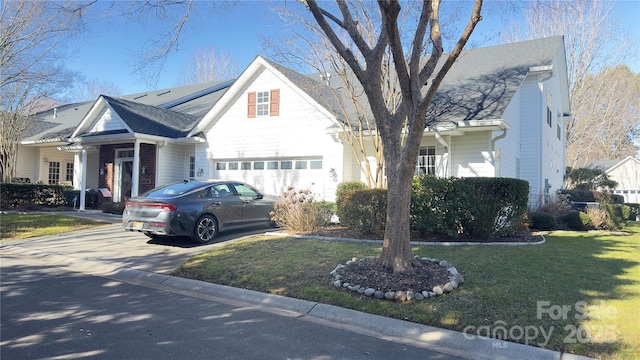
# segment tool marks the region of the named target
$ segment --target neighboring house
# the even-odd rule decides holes
[[[632,156],[629,156],[621,160],[601,160],[595,161],[587,166],[586,168],[602,170],[612,180],[616,181],[618,185],[615,189],[611,191],[612,193],[623,196],[625,200],[625,203],[640,203],[640,160]]]
[[[288,186],[313,190],[327,200],[334,201],[336,188],[339,182],[364,179],[361,168],[345,139],[340,123],[345,119],[334,109],[349,106],[348,100],[330,95],[341,91],[336,82],[314,76],[306,76],[258,56],[235,81],[170,89],[119,97],[100,96],[96,101],[62,106],[36,115],[33,127],[20,143],[18,177],[46,183],[71,182],[76,189],[108,189],[114,201],[120,201],[159,185],[184,179],[215,178],[244,180],[266,193],[280,195]],[[564,119],[570,114],[564,41],[561,36],[464,51],[445,78],[430,110],[428,120],[435,120],[425,131],[415,172],[444,177],[511,177],[527,180],[530,185],[530,206],[534,207],[563,185],[565,149]]]

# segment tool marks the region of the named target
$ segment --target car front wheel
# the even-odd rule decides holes
[[[210,215],[204,215],[198,219],[195,226],[193,239],[200,243],[206,243],[210,241],[214,238],[217,233],[217,225],[216,221],[214,217]]]

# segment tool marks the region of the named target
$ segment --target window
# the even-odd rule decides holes
[[[238,163],[236,162],[229,162],[228,165],[228,169],[231,170],[238,170]]]
[[[220,162],[216,163],[216,170],[226,170],[226,163],[224,162]]]
[[[559,124],[557,124],[557,136],[558,140],[561,140],[561,128]]]
[[[267,169],[272,170],[277,170],[278,168],[278,162],[276,161],[271,161],[267,162]]]
[[[307,161],[296,161],[295,164],[295,169],[299,170],[306,169],[307,169]]]
[[[552,112],[550,108],[548,106],[547,109],[547,123],[551,128],[552,124]]]
[[[117,158],[133,158],[134,156],[134,150],[132,149],[129,149],[125,150],[117,150],[116,155]]]
[[[262,162],[254,162],[253,167],[254,170],[263,170],[264,168],[264,162],[260,161]]]
[[[251,170],[251,162],[242,162],[241,165],[241,169],[244,170]]]
[[[268,116],[269,114],[269,94],[268,90],[263,92],[258,92],[257,95],[257,116]]]
[[[435,176],[435,158],[436,150],[435,146],[432,146],[424,148],[420,148],[419,151],[418,161],[416,167],[416,175],[421,175],[423,174]]]
[[[322,160],[311,160],[310,163],[310,169],[322,169]]]
[[[190,156],[189,159],[189,178],[194,178],[195,176],[195,156]]]
[[[292,161],[282,161],[281,164],[281,169],[292,169]]]
[[[73,179],[74,165],[73,163],[68,163],[67,162],[66,167],[65,181],[73,183]]]
[[[60,162],[49,161],[49,170],[48,183],[51,184],[58,184],[60,181]]]
[[[272,89],[268,91],[252,92],[248,92],[248,98],[247,117],[250,118],[269,116],[279,116],[279,89]]]

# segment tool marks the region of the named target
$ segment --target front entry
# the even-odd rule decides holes
[[[131,197],[132,187],[132,181],[133,159],[129,158],[116,158],[115,170],[114,193],[113,202],[121,202]]]

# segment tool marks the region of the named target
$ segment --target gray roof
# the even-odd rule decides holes
[[[532,67],[550,65],[563,43],[563,37],[548,38],[467,50],[463,51],[444,79],[429,110],[427,123],[464,121],[469,120],[492,120],[501,119],[506,108]],[[186,136],[188,132],[214,105],[228,89],[232,81],[183,86],[116,97],[104,96],[109,103],[135,132],[174,138]],[[318,74],[304,75],[270,60],[265,60],[318,103],[344,122],[346,118],[354,118],[358,114],[339,76],[321,80]],[[90,101],[56,107],[56,118],[52,109],[33,115],[34,120],[23,136],[22,140],[41,141],[61,141],[68,137],[85,117],[96,101]],[[355,77],[350,74],[353,82],[357,83]]]
[[[170,138],[177,138],[184,137],[198,121],[198,118],[192,115],[181,113],[176,111],[143,104],[133,101],[112,98],[107,96],[103,96],[105,100],[116,112],[129,127],[136,133],[160,136]]]
[[[193,127],[193,123],[203,117],[213,106],[227,90],[233,81],[219,81],[144,92],[116,97],[105,96],[118,107],[120,105],[119,109],[127,114],[136,129],[143,133],[162,136],[168,135],[172,137],[185,135],[184,128]],[[45,142],[54,141],[66,141],[88,113],[97,100],[62,105],[38,113],[32,116],[32,120],[22,136],[21,141]],[[169,109],[181,115],[171,117],[175,119],[181,119],[177,123],[167,122],[167,113],[161,114],[151,108],[158,110]],[[145,114],[152,115],[155,123],[145,125],[143,120]],[[145,108],[136,106],[130,103],[145,105]],[[188,115],[188,120],[184,117],[182,115]],[[123,100],[120,104],[117,100]]]
[[[605,171],[608,170],[616,165],[622,161],[622,159],[614,160],[608,160],[600,159],[602,160],[597,160],[592,162],[585,167],[591,169],[596,169]]]
[[[467,50],[463,51],[447,74],[438,90],[430,109],[428,121],[432,120],[443,121],[488,120],[501,118],[509,103],[529,72],[531,67],[551,65],[559,47],[563,46],[563,40],[561,36]]]

